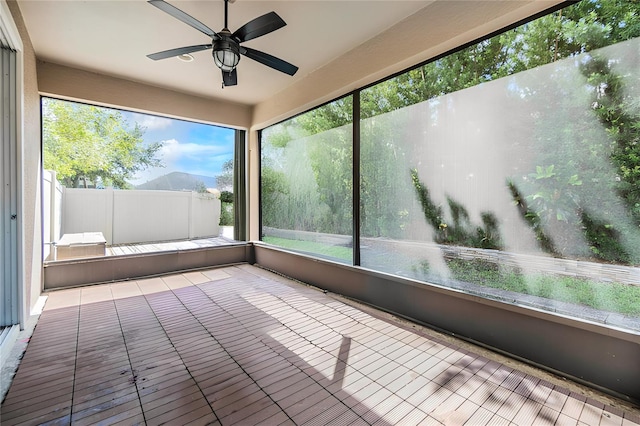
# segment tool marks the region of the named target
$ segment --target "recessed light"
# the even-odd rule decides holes
[[[177,56],[178,59],[184,62],[191,62],[195,59],[194,58],[192,55],[188,54],[182,54]]]

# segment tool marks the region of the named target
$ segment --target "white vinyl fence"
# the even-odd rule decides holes
[[[95,232],[102,232],[108,245],[165,241],[219,236],[220,231],[219,226],[221,202],[214,194],[204,194],[188,191],[131,190],[66,188],[55,183],[55,174],[51,180],[51,172],[45,172],[44,192],[45,198],[45,239],[47,243],[58,241],[64,234]]]
[[[52,244],[60,239],[62,235],[62,202],[64,187],[62,187],[56,179],[55,171],[43,170],[43,240],[44,244],[43,251],[44,259],[48,259],[52,251]]]

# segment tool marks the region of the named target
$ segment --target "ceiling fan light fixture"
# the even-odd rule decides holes
[[[215,65],[221,70],[223,79],[223,87],[237,85],[237,73],[236,68],[240,60],[240,54],[273,69],[292,76],[298,71],[298,67],[272,55],[240,45],[242,43],[268,34],[285,26],[284,20],[275,12],[270,12],[249,21],[232,33],[228,30],[228,3],[232,3],[236,0],[224,0],[224,28],[218,33],[188,14],[163,0],[148,0],[148,3],[206,35],[211,40],[211,44],[203,44],[171,49],[147,55],[148,58],[154,61],[178,56],[181,60],[192,61],[191,53],[211,49]]]
[[[214,42],[213,51],[213,56],[216,66],[224,72],[230,72],[234,70],[239,62],[240,58],[240,52],[237,44],[224,39],[221,39]]]
[[[181,54],[176,57],[181,61],[186,62],[192,62],[194,59],[195,58],[191,55],[187,53],[185,54]]]

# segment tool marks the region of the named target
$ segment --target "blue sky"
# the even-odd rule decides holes
[[[163,146],[159,153],[166,167],[149,169],[138,173],[131,183],[135,185],[141,184],[160,176],[176,171],[207,176],[217,176],[222,170],[223,163],[233,158],[234,146],[234,130],[221,127],[155,116],[123,111],[122,113],[132,125],[135,121],[146,128],[144,139],[146,143],[157,142],[163,142]]]

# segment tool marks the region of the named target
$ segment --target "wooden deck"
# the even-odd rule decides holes
[[[235,242],[233,239],[223,236],[190,240],[173,241],[150,243],[127,244],[110,246],[106,247],[106,256],[126,255],[158,252],[193,249],[198,248],[213,247],[231,244]]]
[[[220,235],[216,237],[212,237],[186,240],[180,240],[146,243],[122,244],[107,246],[105,256],[111,256],[124,255],[170,251],[183,250],[199,248],[213,247],[231,244],[236,242],[233,238],[234,230],[232,226],[224,226],[220,228]]]
[[[48,300],[0,411],[3,425],[110,425],[337,425],[607,425],[630,426],[640,424],[640,411],[595,392],[468,344],[316,290],[250,265],[244,265],[51,292]]]

